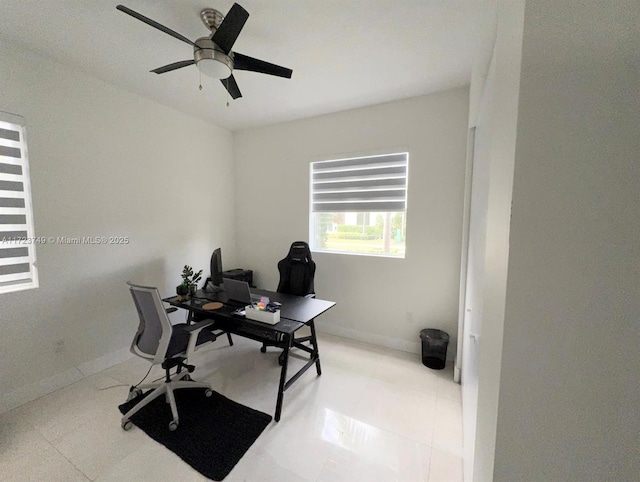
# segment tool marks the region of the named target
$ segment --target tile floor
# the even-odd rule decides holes
[[[282,417],[279,423],[272,422],[225,480],[232,481],[455,481],[462,481],[462,436],[460,387],[452,381],[451,367],[441,371],[430,370],[422,365],[417,355],[381,348],[319,333],[323,375],[318,378],[312,368],[286,392]],[[4,481],[208,481],[169,451],[135,427],[126,433],[120,427],[120,415],[117,406],[125,400],[129,385],[138,382],[150,367],[143,359],[132,359],[4,414],[0,415],[0,479]],[[211,382],[215,390],[234,400],[273,415],[279,374],[276,349],[272,348],[265,354],[260,353],[258,343],[234,336],[235,346],[229,347],[224,337],[195,355],[191,361],[198,366],[192,378]],[[291,365],[300,366],[303,361],[292,358]],[[155,378],[162,372],[153,370],[150,376]]]

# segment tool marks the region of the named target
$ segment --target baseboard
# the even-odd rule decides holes
[[[94,359],[47,378],[16,389],[5,394],[0,395],[0,414],[11,410],[31,401],[58,390],[62,388],[124,361],[132,356],[128,349],[123,349]]]
[[[133,356],[128,347],[108,354],[89,361],[82,364],[77,367],[80,372],[86,377],[97,373],[125,361]]]
[[[458,359],[456,358],[454,365],[454,382],[459,383],[461,383],[461,369],[458,365]]]
[[[327,324],[318,323],[316,326],[317,331],[323,333],[350,339],[374,345],[411,353],[421,354],[421,342],[413,342],[401,339],[394,338],[387,335],[382,335],[374,334],[342,327],[338,327]]]
[[[34,400],[80,380],[85,376],[75,367],[59,373],[47,378],[25,386],[20,387],[8,393],[4,394],[0,398],[0,413],[4,413],[28,402]]]

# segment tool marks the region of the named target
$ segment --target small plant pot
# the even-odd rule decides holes
[[[189,287],[182,284],[177,286],[176,291],[177,295],[182,296],[186,296],[189,292]]]

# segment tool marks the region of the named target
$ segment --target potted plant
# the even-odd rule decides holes
[[[179,298],[185,299],[189,295],[194,296],[197,290],[197,282],[201,279],[202,271],[195,273],[192,267],[185,265],[181,275],[183,280],[181,284],[177,287],[176,291]]]

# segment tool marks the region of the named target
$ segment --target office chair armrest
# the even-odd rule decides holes
[[[188,358],[195,350],[198,337],[199,333],[204,329],[214,324],[216,320],[209,319],[205,319],[191,325],[184,327],[184,331],[190,334],[190,336],[186,352]]]
[[[166,308],[165,311],[167,314],[172,313],[178,310],[176,307],[169,307],[171,308]]]
[[[314,298],[316,297],[315,293],[312,293],[305,295],[305,298]]]

